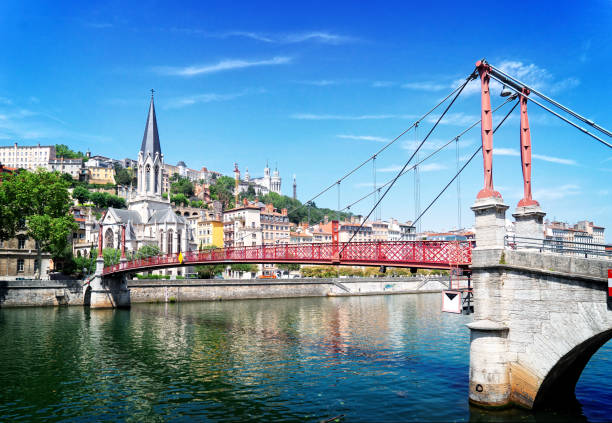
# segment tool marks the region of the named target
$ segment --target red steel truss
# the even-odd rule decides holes
[[[467,241],[380,241],[372,242],[293,244],[269,245],[246,247],[234,247],[201,251],[190,251],[182,253],[183,261],[179,262],[179,254],[169,254],[123,262],[104,268],[103,274],[106,275],[179,266],[243,263],[285,263],[335,265],[385,266],[398,267],[410,267],[434,269],[449,269],[451,265],[466,267],[471,264],[471,243]],[[337,257],[338,245],[343,253]]]

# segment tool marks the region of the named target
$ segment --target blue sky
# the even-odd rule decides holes
[[[524,2],[476,4],[385,2],[304,2],[298,5],[278,2],[166,2],[144,1],[134,6],[120,2],[47,2],[5,1],[0,4],[0,144],[66,143],[73,148],[119,158],[136,156],[143,133],[150,89],[154,87],[162,148],[168,164],[183,160],[192,168],[207,167],[230,175],[234,162],[259,177],[267,160],[282,173],[284,193],[291,195],[291,174],[297,174],[299,199],[306,200],[410,126],[415,119],[451,91],[482,57],[604,126],[611,129],[612,63],[612,2]],[[607,227],[607,240],[612,232],[612,151],[531,105],[530,112],[533,147],[533,191],[548,216],[570,222],[587,218]],[[495,137],[494,182],[512,211],[522,194],[518,110]],[[478,83],[473,81],[431,138],[432,147],[448,140],[479,117]],[[421,174],[421,209],[453,175],[457,164],[453,147],[428,161]],[[412,175],[401,178],[381,207],[381,217],[414,218]],[[410,155],[415,133],[410,131],[377,159],[377,184],[388,180]],[[423,219],[423,229],[441,229],[457,227],[457,193],[453,185]],[[461,179],[463,226],[472,224],[473,216],[469,208],[482,184],[482,162],[480,154],[466,169]],[[374,172],[370,164],[344,182],[340,194],[342,207],[371,190]],[[460,158],[472,153],[480,141],[478,127],[460,139]],[[337,208],[338,194],[334,189],[316,203]],[[367,199],[352,211],[367,214],[373,201]],[[425,122],[416,135],[423,136],[431,125]],[[494,107],[503,100],[493,91]]]

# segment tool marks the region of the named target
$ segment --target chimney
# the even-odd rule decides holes
[[[327,215],[325,215],[324,218],[324,224],[327,224],[329,221],[329,219]]]

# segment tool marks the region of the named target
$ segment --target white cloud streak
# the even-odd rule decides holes
[[[227,101],[246,95],[255,91],[249,90],[245,90],[241,92],[225,94],[210,93],[206,93],[171,99],[168,102],[164,107],[168,109],[185,107],[201,103],[205,103]],[[259,90],[255,92],[261,93],[266,90]]]
[[[558,164],[574,166],[579,165],[576,161],[572,159],[568,159],[551,156],[538,154],[532,154],[532,158],[534,159]],[[493,153],[499,156],[512,156],[516,157],[520,156],[519,151],[511,148],[494,148]]]
[[[387,142],[390,140],[389,139],[381,137],[376,136],[362,135],[354,135],[340,134],[342,135],[337,135],[337,137],[342,139],[359,140],[369,141],[382,142]]]
[[[221,32],[210,32],[197,29],[181,28],[174,28],[173,31],[201,35],[206,37],[223,39],[235,37],[246,38],[261,42],[273,44],[294,44],[308,42],[312,42],[331,45],[339,45],[357,41],[357,38],[349,36],[321,30],[287,33],[266,33],[251,31],[237,30]]]
[[[449,88],[448,84],[443,84],[432,82],[410,82],[401,85],[402,88],[414,90],[433,92],[444,90]]]
[[[577,195],[581,193],[580,186],[573,184],[566,184],[557,187],[540,189],[535,190],[533,194],[533,198],[540,200],[557,200],[565,198],[569,196]]]
[[[553,94],[574,88],[580,84],[580,80],[575,77],[570,77],[562,79],[558,79],[548,70],[533,63],[526,63],[518,61],[505,60],[496,65],[497,68],[523,82],[532,88],[548,92]],[[421,91],[431,92],[454,89],[464,83],[465,79],[457,79],[449,83],[432,81],[418,82],[410,82],[402,85],[403,88]],[[480,81],[478,78],[469,82],[462,92],[466,95],[480,94]],[[491,79],[490,86],[491,93],[496,94],[500,92],[502,87],[497,81]]]
[[[165,75],[180,76],[188,77],[216,73],[226,71],[253,67],[281,65],[291,63],[293,59],[290,57],[278,56],[270,59],[260,60],[228,59],[213,64],[203,65],[195,65],[183,67],[155,67],[154,69],[157,73]]]
[[[401,115],[388,114],[370,115],[346,115],[324,114],[298,113],[296,113],[289,116],[293,119],[304,120],[376,120],[385,119],[402,118]]]

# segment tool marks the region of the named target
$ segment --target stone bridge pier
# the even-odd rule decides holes
[[[477,248],[473,249],[472,268],[475,317],[470,325],[470,371],[469,398],[471,403],[490,407],[516,405],[527,408],[570,406],[576,403],[574,390],[581,373],[593,354],[612,337],[612,312],[607,305],[607,271],[610,261],[547,253],[536,250],[515,250],[504,247],[506,205],[501,198],[478,199],[474,205]],[[517,236],[543,237],[541,226],[544,214],[538,207],[518,207],[515,215]]]
[[[130,297],[130,292],[127,285],[127,279],[125,274],[118,276],[110,277],[102,275],[104,261],[101,257],[96,262],[96,271],[94,276],[91,280],[88,287],[84,290],[84,304],[90,306],[90,308],[129,308],[131,304]]]

